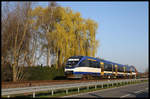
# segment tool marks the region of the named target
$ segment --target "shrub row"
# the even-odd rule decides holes
[[[27,81],[38,80],[48,80],[61,79],[65,79],[64,74],[64,69],[63,67],[58,69],[57,69],[53,66],[54,67],[42,66],[34,66],[32,67],[24,67],[24,76],[23,81]],[[13,69],[9,66],[5,66],[7,67],[3,67],[1,73],[2,73],[1,76],[2,81],[12,81],[12,76],[13,78],[12,73],[13,75],[12,70]]]

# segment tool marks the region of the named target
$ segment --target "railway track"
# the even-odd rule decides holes
[[[110,80],[121,80],[119,79],[101,79],[99,80],[51,80],[37,81],[28,81],[14,82],[2,82],[2,88],[16,88],[27,87],[38,86],[49,85],[64,84],[69,84],[70,82],[70,84],[74,83],[87,82],[103,81]]]

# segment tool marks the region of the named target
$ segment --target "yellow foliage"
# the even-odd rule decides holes
[[[41,33],[42,32],[44,34],[46,33],[45,37],[48,45],[52,52],[51,51],[51,55],[56,55],[56,63],[58,66],[64,63],[68,57],[76,55],[91,56],[95,56],[96,50],[98,45],[98,41],[96,39],[95,41],[96,31],[98,26],[97,23],[90,19],[84,19],[82,18],[80,13],[78,12],[74,13],[71,9],[71,8],[58,7],[51,9],[50,10],[47,6],[46,8],[37,7],[32,11],[32,15],[35,17],[36,23],[34,20],[33,23],[37,24],[36,28],[38,27]]]

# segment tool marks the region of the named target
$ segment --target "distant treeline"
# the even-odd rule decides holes
[[[96,39],[96,33],[98,26],[96,22],[90,19],[86,19],[82,18],[80,12],[74,12],[71,8],[59,6],[57,3],[53,2],[46,7],[37,6],[33,9],[32,2],[18,2],[20,3],[13,2],[13,7],[11,2],[5,2],[2,6],[2,23],[1,21],[2,27],[1,34],[2,38],[1,57],[1,64],[5,67],[7,62],[11,65],[13,74],[13,81],[17,81],[23,79],[25,75],[23,66],[27,66],[29,67],[34,66],[37,64],[44,64],[40,62],[44,61],[47,66],[51,66],[52,62],[54,64],[56,69],[61,68],[68,58],[75,55],[95,56],[98,45],[98,41]]]

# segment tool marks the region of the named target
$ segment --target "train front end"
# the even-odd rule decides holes
[[[68,78],[81,78],[82,76],[83,75],[77,74],[75,74],[75,70],[78,66],[80,62],[80,61],[82,58],[82,56],[73,56],[69,58],[68,59],[66,63],[65,70],[65,76]]]

